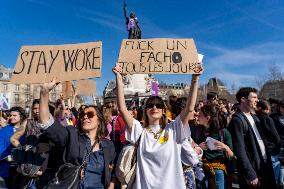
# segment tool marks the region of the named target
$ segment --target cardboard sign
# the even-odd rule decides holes
[[[122,66],[123,71],[122,73],[130,74],[134,73],[149,74],[191,74],[202,73],[202,69],[199,62],[196,48],[193,39],[170,39],[162,38],[160,39],[144,39],[138,40],[124,39],[121,46],[118,63]]]
[[[80,80],[78,81],[77,82],[77,94],[79,95],[88,96],[92,96],[96,95],[96,81],[94,80]]]
[[[71,97],[73,93],[72,82],[70,81],[65,81],[67,82],[63,82],[62,85],[62,91],[63,99],[66,99],[71,98]]]
[[[67,81],[90,78],[97,77],[101,76],[102,48],[102,42],[90,42],[92,43],[70,44],[63,45],[31,46],[23,46],[20,50],[17,61],[11,80],[11,82],[18,84],[23,83],[42,83],[49,82],[53,77],[57,77],[57,81]]]

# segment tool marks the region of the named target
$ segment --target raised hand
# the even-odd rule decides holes
[[[58,83],[56,83],[56,79],[54,76],[51,81],[48,83],[44,83],[41,88],[41,92],[45,93],[49,93]]]
[[[116,64],[116,66],[112,69],[113,73],[117,76],[115,77],[122,78],[121,72],[122,74],[122,68],[120,64]]]

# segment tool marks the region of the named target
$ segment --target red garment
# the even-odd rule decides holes
[[[115,142],[119,143],[126,144],[125,131],[126,127],[125,129],[125,124],[121,115],[120,113],[117,117],[116,122],[114,119],[113,123],[115,124],[114,129],[115,127]]]

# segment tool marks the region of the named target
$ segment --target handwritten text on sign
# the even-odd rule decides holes
[[[200,64],[198,60],[198,56],[196,48],[193,39],[168,39],[163,38],[159,39],[152,39],[130,40],[123,40],[120,51],[118,63],[123,67],[123,73],[145,73],[168,74],[192,74],[201,73]]]
[[[33,46],[23,46],[20,51],[12,78],[12,83],[40,83],[49,82],[54,76],[57,77],[57,81],[68,81],[88,78],[99,77],[101,76],[102,42],[91,42],[93,43],[69,44],[63,45]]]

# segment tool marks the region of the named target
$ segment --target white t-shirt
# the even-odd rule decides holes
[[[245,115],[249,121],[252,128],[257,139],[262,155],[265,161],[267,158],[266,152],[265,150],[265,146],[263,141],[256,126],[255,122],[252,116],[250,115],[252,114],[245,114]]]
[[[130,133],[126,130],[126,139],[133,143],[137,141],[140,135],[141,135],[140,143],[137,152],[137,160],[136,179],[134,184],[133,189],[167,189],[165,188],[174,189],[185,189],[185,185],[181,161],[181,146],[185,139],[186,141],[186,133],[188,133],[184,131],[184,128],[179,116],[175,120],[168,124],[163,131],[158,139],[155,139],[153,134],[148,131],[149,130],[143,128],[139,121],[134,120],[134,124],[132,128],[132,132]],[[156,126],[150,126],[153,132],[157,133],[161,127],[158,125]]]

